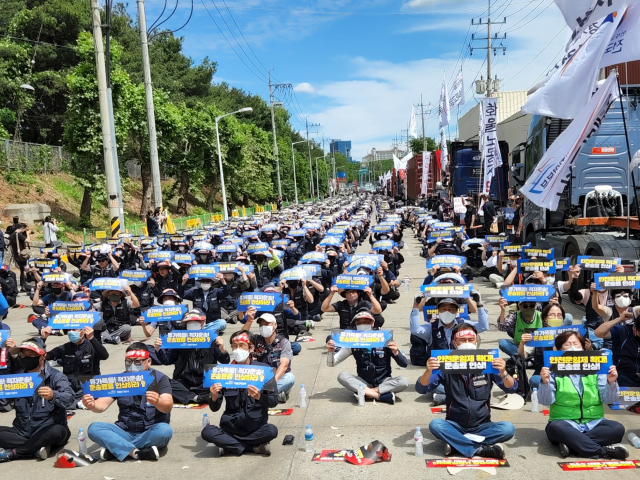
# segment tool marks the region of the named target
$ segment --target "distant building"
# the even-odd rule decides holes
[[[334,153],[338,152],[342,154],[347,157],[349,162],[353,162],[351,155],[351,141],[336,140],[332,140],[330,144],[330,153]]]
[[[392,159],[394,154],[399,158],[403,158],[407,152],[400,150],[396,149],[388,150],[377,150],[376,148],[372,148],[371,153],[370,153],[362,158],[362,162],[363,164],[372,162],[385,160]]]

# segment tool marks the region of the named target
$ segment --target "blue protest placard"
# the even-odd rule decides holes
[[[555,260],[533,259],[521,259],[517,261],[517,273],[529,273],[533,272],[538,271],[545,273],[552,274],[556,273],[556,269]]]
[[[393,248],[397,246],[396,242],[395,242],[391,240],[379,240],[374,243],[372,248],[374,251],[383,250],[393,250]]]
[[[237,245],[231,244],[222,244],[215,247],[216,252],[221,253],[231,253],[236,252],[237,248]]]
[[[148,262],[150,260],[154,260],[155,262],[159,262],[165,260],[172,261],[174,256],[174,251],[154,251],[152,252],[148,252],[144,257],[145,262]]]
[[[555,339],[558,335],[567,331],[575,331],[579,333],[583,336],[586,336],[587,332],[586,328],[582,325],[568,325],[570,326],[547,327],[539,328],[532,332],[533,339],[525,344],[528,347],[553,347],[554,345]]]
[[[499,358],[499,352],[496,348],[489,350],[432,350],[430,355],[439,361],[440,365],[439,370],[444,374],[468,374],[477,373],[489,374],[498,372],[492,365],[493,360]]]
[[[151,307],[142,313],[145,323],[176,321],[181,320],[188,309],[186,305],[179,304],[181,305],[165,306],[157,306]]]
[[[321,246],[329,246],[338,247],[342,244],[343,237],[335,236],[328,236],[324,238],[319,242],[320,247]]]
[[[615,267],[621,264],[621,258],[600,257],[596,256],[578,256],[576,264],[580,266],[584,270],[614,271]]]
[[[547,302],[556,292],[554,285],[511,285],[513,286],[503,287],[500,290],[500,296],[511,302],[522,302],[526,301],[533,302]]]
[[[513,244],[508,244],[506,243],[501,245],[501,249],[504,251],[505,255],[520,255],[522,256],[523,249],[531,245],[529,244],[525,245]]]
[[[308,271],[304,269],[300,266],[298,266],[291,269],[285,271],[279,276],[279,280],[289,281],[294,280],[305,280],[310,278],[311,276]]]
[[[290,245],[291,241],[290,239],[276,239],[271,242],[272,247],[278,247],[278,246],[282,247],[282,246],[286,247]]]
[[[376,225],[370,230],[375,233],[386,233],[390,232],[393,228],[393,226],[391,225]]]
[[[58,313],[48,319],[48,326],[52,327],[53,330],[60,330],[81,329],[85,327],[93,328],[94,325],[102,319],[102,312],[92,312],[82,311],[80,312],[66,312]]]
[[[437,239],[450,240],[452,240],[454,236],[453,232],[449,230],[437,230],[439,231],[435,231],[429,232],[428,237],[428,241],[429,243],[437,241]]]
[[[208,330],[201,331],[187,330],[174,330],[164,335],[161,336],[162,344],[161,348],[166,349],[180,349],[203,348],[209,348],[217,336],[215,332]]]
[[[42,275],[42,283],[61,283],[65,284],[71,280],[71,274],[65,273],[49,273]]]
[[[556,259],[556,271],[569,271],[569,269],[571,265],[571,261],[569,257],[568,257],[560,259]]]
[[[314,262],[324,263],[327,259],[327,254],[322,252],[312,251],[313,252],[309,252],[302,256],[303,257],[299,260],[303,263],[307,263]]]
[[[264,292],[259,292],[255,293],[242,293],[238,299],[237,306],[237,311],[247,311],[249,307],[254,307],[259,312],[271,312],[281,305],[283,300],[282,294],[273,292],[266,293]]]
[[[444,229],[450,227],[454,227],[453,223],[451,222],[436,222],[433,224],[433,228],[437,230],[439,230]]]
[[[53,269],[58,267],[59,266],[58,259],[32,259],[34,260],[29,262],[36,268],[42,270]]]
[[[0,330],[0,348],[4,348],[6,340],[11,337],[11,330]],[[5,368],[6,368],[6,364],[5,367],[2,367],[0,363],[0,368]]]
[[[259,231],[257,230],[249,230],[251,231],[246,231],[242,233],[242,237],[245,238],[259,237]]]
[[[312,276],[316,276],[320,275],[321,270],[321,266],[317,264],[304,264],[297,267],[303,269],[309,272]]]
[[[484,241],[489,244],[501,244],[507,240],[507,237],[502,235],[486,235]]]
[[[91,291],[106,290],[116,290],[124,292],[128,284],[127,280],[119,278],[107,277],[95,278],[91,283],[90,289]]]
[[[188,273],[189,278],[193,278],[198,279],[200,278],[215,279],[216,275],[219,271],[215,265],[210,265],[204,264],[202,265],[193,265],[189,268]]]
[[[20,373],[22,374],[8,375],[0,375],[0,399],[11,399],[18,398],[33,397],[36,390],[42,382],[42,377],[37,373]]]
[[[212,244],[208,242],[200,241],[194,244],[192,248],[192,251],[204,250],[208,252],[213,250],[214,248]]]
[[[127,281],[134,282],[143,282],[147,281],[151,274],[151,271],[147,270],[125,270],[120,273],[120,278],[126,279]]]
[[[432,268],[436,265],[441,268],[446,267],[452,268],[457,267],[461,268],[466,262],[466,258],[461,256],[451,255],[437,255],[429,260],[427,264],[427,268]]]
[[[350,272],[357,270],[359,268],[366,268],[375,271],[380,265],[380,260],[374,255],[364,257],[353,257],[347,267],[347,271]]]
[[[51,247],[40,247],[40,253],[45,254],[52,253],[56,253],[57,251],[57,247],[53,246]]]
[[[437,305],[433,305],[427,306],[426,304],[423,308],[423,314],[425,321],[429,321],[433,317],[437,317],[438,313],[438,309]],[[466,304],[458,306],[458,317],[464,319],[469,320],[468,305]]]
[[[331,338],[334,342],[336,346],[348,348],[384,348],[393,338],[393,330],[373,330],[369,331],[347,330],[332,330],[331,334]]]
[[[175,253],[174,258],[174,262],[180,264],[191,264],[195,259],[195,255],[188,253]]]
[[[278,224],[274,223],[271,223],[263,225],[260,230],[263,231],[272,231],[277,230],[278,226]]]
[[[245,389],[249,386],[253,386],[261,390],[267,382],[274,378],[275,374],[272,368],[267,366],[237,364],[219,365],[206,368],[204,376],[203,387],[208,388],[215,384],[221,384],[223,388],[240,389]]]
[[[230,243],[236,246],[241,245],[245,242],[240,238],[236,237],[226,237],[224,240],[225,243]]]
[[[461,244],[466,247],[470,247],[472,245],[481,245],[485,242],[481,239],[477,238],[471,238],[466,240]]]
[[[618,399],[614,404],[610,404],[609,407],[613,410],[622,410],[634,405],[640,402],[640,387],[619,387],[619,395]]]
[[[640,274],[633,274],[610,272],[603,273],[594,273],[594,281],[597,285],[599,290],[624,289],[634,289],[632,290],[640,289]]]
[[[443,284],[422,285],[421,290],[427,298],[433,297],[436,298],[469,298],[473,285],[469,284],[454,284],[447,283]]]
[[[307,232],[307,230],[305,229],[293,229],[295,230],[291,230],[288,232],[288,236],[295,237],[302,237],[306,236]]]
[[[58,301],[49,306],[50,312],[80,312],[88,310],[90,307],[90,300],[84,300],[82,301]]]
[[[554,248],[548,249],[544,249],[536,247],[526,247],[522,250],[524,258],[530,258],[545,259],[549,260],[553,259],[555,255],[554,252]]]
[[[544,366],[549,368],[551,372],[558,376],[578,375],[607,374],[612,364],[612,355],[610,350],[604,350],[596,351],[590,350],[588,351],[544,351]]]
[[[147,370],[139,372],[102,375],[98,375],[93,377],[82,383],[83,394],[99,398],[107,397],[112,398],[134,396],[141,396],[145,394],[149,386],[153,383],[155,379],[152,372]]]
[[[351,290],[363,290],[373,284],[374,280],[373,276],[365,275],[339,275],[334,278],[333,283],[336,286],[340,289]]]
[[[259,242],[257,243],[249,244],[246,249],[249,254],[255,254],[260,252],[264,252],[268,250],[269,246],[266,242]]]

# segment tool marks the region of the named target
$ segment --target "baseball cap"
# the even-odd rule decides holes
[[[450,298],[445,298],[441,300],[440,300],[437,305],[439,306],[443,304],[452,304],[457,305],[457,303],[454,299]]]
[[[268,323],[276,324],[277,322],[275,316],[269,313],[264,313],[260,315],[256,320],[260,320],[261,319]]]
[[[23,341],[22,343],[11,350],[11,353],[14,355],[18,354],[20,349],[30,350],[40,355],[44,355],[46,353],[46,349],[44,341],[40,338],[35,337]]]

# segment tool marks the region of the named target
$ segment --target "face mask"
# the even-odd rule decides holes
[[[185,247],[181,246],[179,248],[180,253],[181,252],[185,252]]]
[[[372,330],[372,325],[370,324],[365,324],[361,325],[356,325],[356,329],[360,331],[368,331]]]
[[[584,350],[580,347],[579,347],[572,345],[571,347],[566,350],[567,351],[582,351]]]
[[[40,357],[21,357],[20,361],[23,367],[27,372],[31,371],[35,369],[39,366],[40,362]]]
[[[273,333],[274,327],[272,326],[262,326],[259,328],[260,334],[260,335],[266,338],[270,337]]]
[[[202,254],[201,253],[200,258],[202,261],[206,261],[208,259],[208,255],[206,254]]]
[[[546,277],[545,280],[546,285],[553,285],[555,282],[555,278],[553,277]]]
[[[81,339],[81,335],[80,332],[73,331],[69,331],[68,333],[68,337],[71,343],[76,343]]]
[[[615,298],[615,305],[621,308],[625,308],[629,306],[632,300],[628,297],[621,296]]]
[[[133,372],[137,372],[144,371],[145,367],[144,364],[138,365],[137,365],[133,363],[130,365],[126,365],[126,371],[130,373]]]
[[[61,294],[63,290],[64,289],[56,287],[52,289],[53,294],[57,296]]]
[[[200,330],[201,326],[200,322],[191,321],[186,323],[186,330]]]
[[[473,350],[477,349],[477,345],[472,343],[461,343],[457,348],[457,350]]]
[[[120,295],[116,294],[112,294],[108,297],[110,301],[110,302],[114,303],[118,303],[120,300]]]
[[[533,316],[535,312],[535,307],[534,309],[524,309],[520,311],[522,311],[522,315],[529,318]]]
[[[176,304],[175,300],[166,300],[161,304],[164,306],[175,306]]]
[[[143,283],[144,282],[133,282],[133,285],[139,288],[142,287]]]
[[[438,313],[438,316],[442,323],[446,325],[449,325],[455,321],[456,315],[455,313],[448,312],[444,312]]]
[[[207,282],[205,283],[201,283],[201,285],[200,285],[203,291],[207,291],[211,289],[211,283]]]
[[[232,356],[236,363],[243,363],[249,356],[249,352],[250,351],[239,348],[232,351]]]
[[[299,283],[298,281],[293,280],[288,282],[288,287],[295,289],[298,287]]]

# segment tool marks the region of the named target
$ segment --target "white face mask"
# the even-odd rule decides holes
[[[144,364],[139,365],[133,364],[129,365],[126,365],[126,371],[130,373],[133,372],[138,372],[146,370]]]
[[[236,349],[232,351],[232,356],[236,363],[242,363],[246,361],[246,360],[249,356],[249,352],[250,351],[239,348]]]
[[[359,331],[368,331],[372,330],[372,325],[370,324],[365,324],[361,325],[356,325],[356,329]]]
[[[164,306],[175,306],[176,304],[175,300],[166,300],[161,304]]]
[[[629,306],[631,302],[631,298],[629,297],[620,296],[615,298],[615,305],[621,308],[625,308]]]
[[[477,349],[477,345],[472,343],[461,343],[457,348],[457,350],[473,350]]]
[[[546,285],[553,285],[555,282],[555,278],[553,277],[545,277],[545,281]]]
[[[142,287],[142,286],[144,282],[133,282],[133,285],[139,288]]]
[[[260,331],[260,335],[266,338],[270,337],[273,333],[274,329],[274,327],[270,325],[266,325],[264,326],[260,326],[259,331]]]
[[[456,318],[456,314],[446,311],[444,312],[438,313],[438,316],[442,323],[446,325],[450,325],[454,322]]]
[[[195,321],[191,321],[186,323],[186,330],[199,330],[201,329],[201,325],[200,322]]]
[[[584,350],[580,347],[573,345],[566,350],[564,351],[582,351]]]
[[[207,291],[211,289],[211,283],[207,283],[209,282],[205,283],[201,283],[200,286],[203,291]]]

